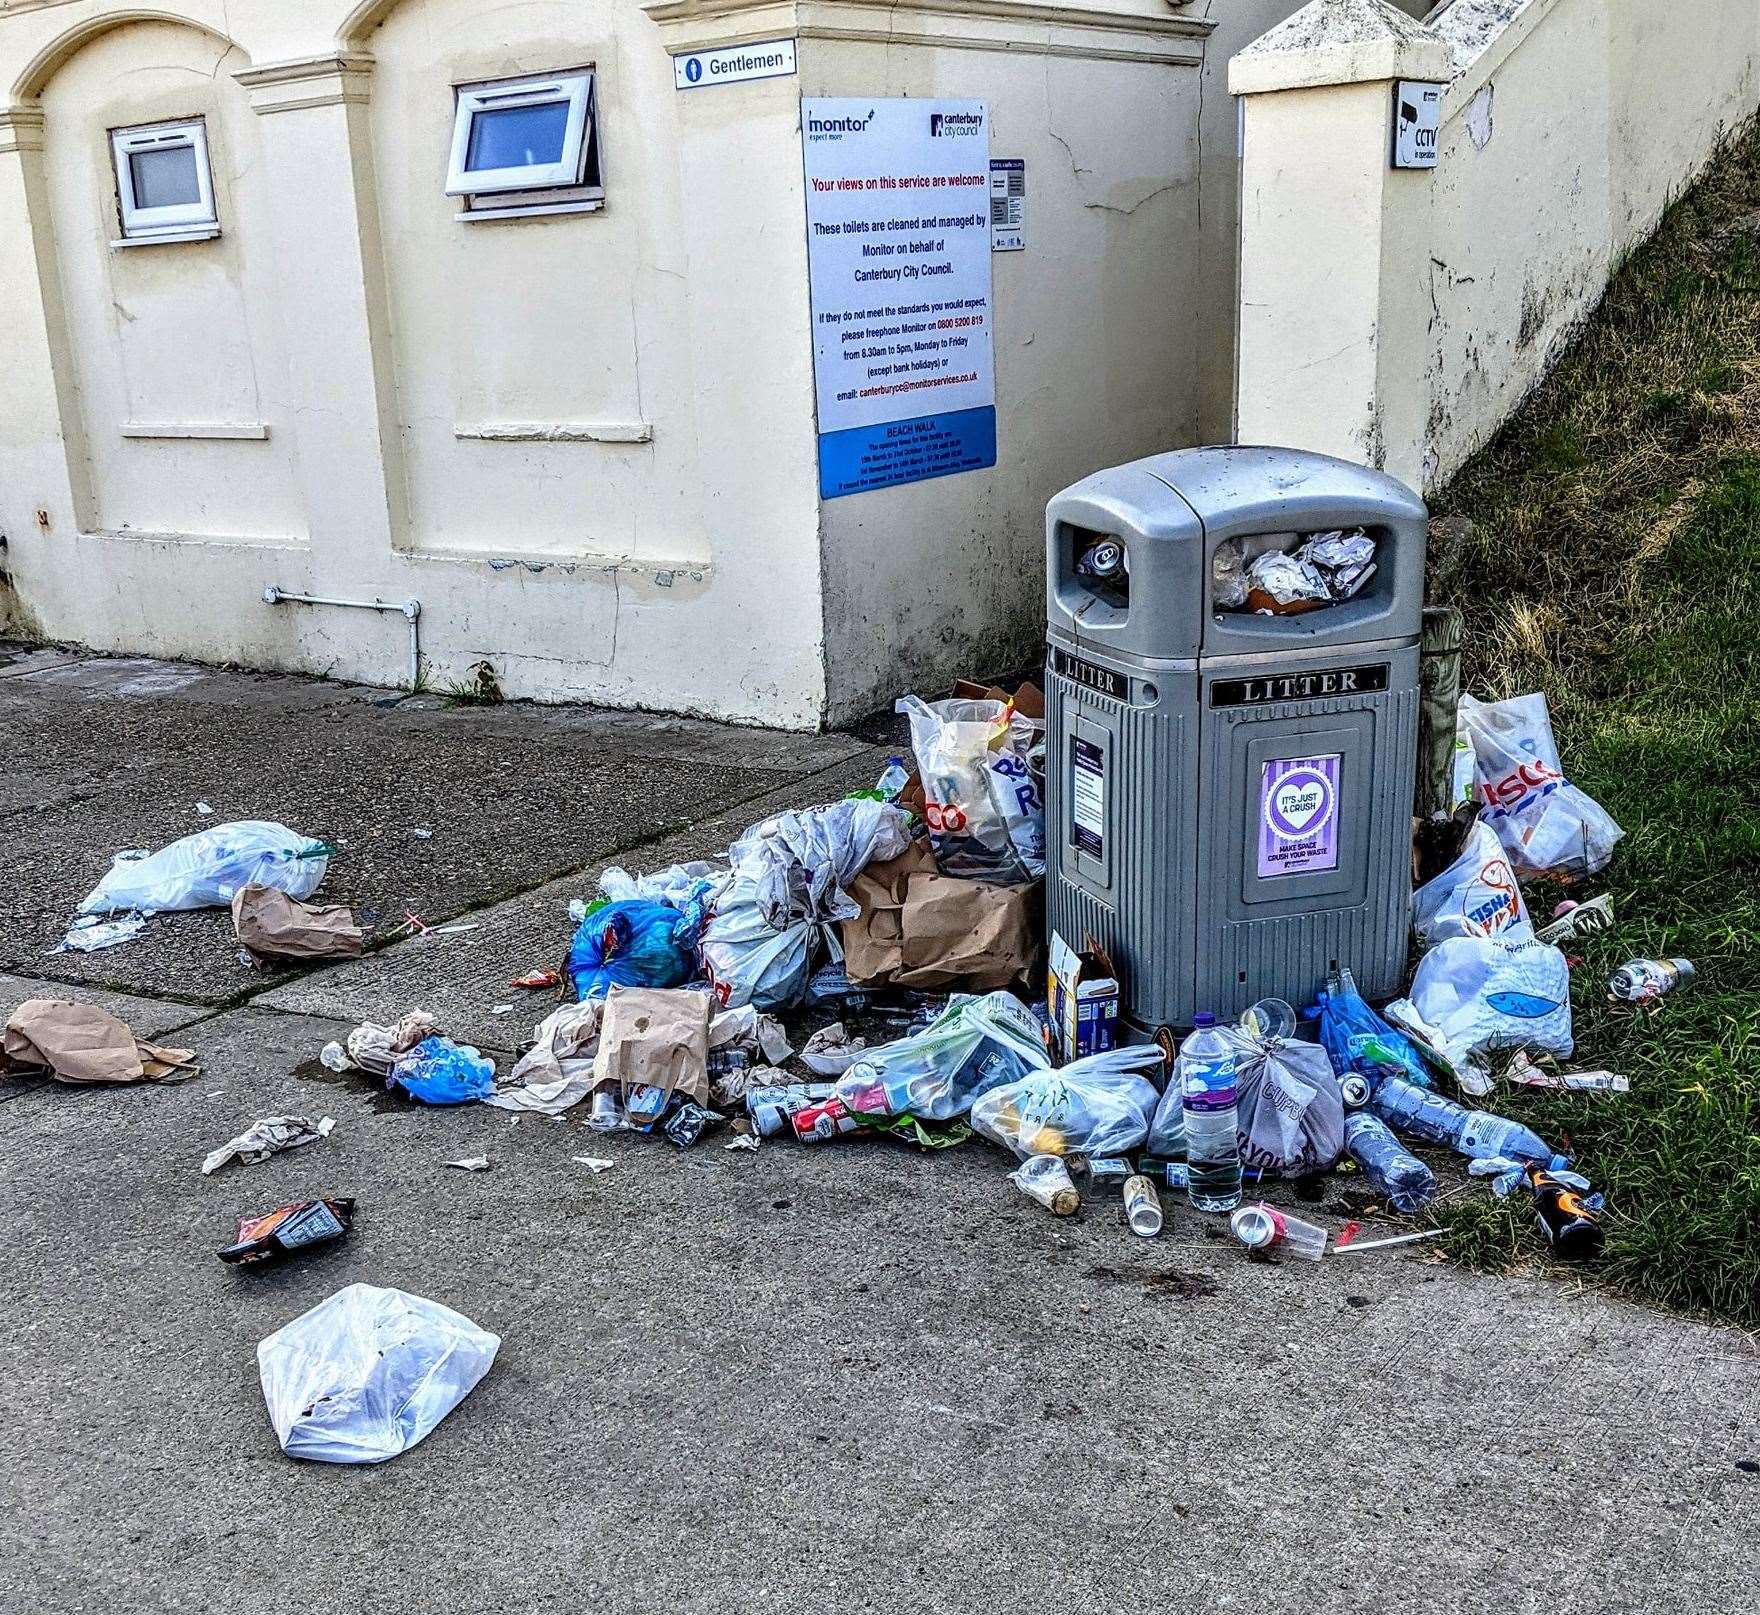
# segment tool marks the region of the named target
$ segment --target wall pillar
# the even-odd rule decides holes
[[[405,533],[401,451],[368,117],[371,57],[362,53],[340,53],[255,66],[234,75],[263,121],[262,134],[274,252],[282,263],[289,397],[276,401],[296,432],[299,483],[309,524],[312,580],[332,589],[350,581],[367,587],[391,577],[390,553]]]
[[[5,354],[5,407],[0,407],[0,447],[9,473],[0,487],[0,531],[6,534],[10,553],[0,564],[6,570],[45,537],[75,535],[87,503],[79,407],[70,369],[53,230],[49,224],[43,167],[44,114],[35,104],[0,110],[0,288],[0,354]],[[46,530],[38,521],[39,510],[48,517]]]
[[[1431,171],[1392,168],[1393,83],[1402,79],[1444,82],[1453,75],[1453,57],[1443,42],[1383,0],[1316,0],[1240,53],[1230,64],[1230,90],[1243,99],[1239,322],[1236,391],[1236,440],[1326,452],[1384,470],[1420,490],[1426,482],[1429,402],[1428,361]]]

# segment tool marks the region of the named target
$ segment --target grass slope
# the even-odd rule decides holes
[[[1437,502],[1436,513],[1470,518],[1435,558],[1434,598],[1462,606],[1468,621],[1465,686],[1481,696],[1545,690],[1569,776],[1608,807],[1628,833],[1609,868],[1589,888],[1613,893],[1617,930],[1585,946],[1573,976],[1579,1068],[1613,1068],[1632,1079],[1629,1096],[1545,1096],[1503,1089],[1491,1102],[1568,1146],[1611,1205],[1604,1279],[1637,1296],[1760,1327],[1760,127],[1734,142],[1614,280],[1594,320],[1533,397]],[[1456,1255],[1501,1267],[1541,1253],[1525,1195],[1502,1204],[1475,1197],[1446,1209]],[[1602,985],[1614,966],[1633,955],[1690,957],[1701,978],[1649,1013],[1608,1005]],[[1530,888],[1531,907],[1543,921],[1557,894]]]

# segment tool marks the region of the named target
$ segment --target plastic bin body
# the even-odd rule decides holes
[[[1139,1030],[1186,1026],[1201,1009],[1231,1017],[1268,994],[1305,1005],[1334,963],[1350,965],[1366,995],[1392,994],[1403,980],[1410,890],[1410,817],[1415,783],[1425,507],[1405,486],[1367,469],[1303,451],[1215,447],[1161,455],[1099,473],[1056,496],[1048,507],[1047,823],[1049,923],[1076,946],[1094,936],[1124,976],[1124,1014]],[[1378,539],[1377,572],[1357,598],[1300,616],[1272,617],[1212,610],[1210,585],[1213,551],[1227,540],[1357,527]],[[1074,557],[1095,533],[1119,540],[1128,553],[1128,584],[1078,577]]]

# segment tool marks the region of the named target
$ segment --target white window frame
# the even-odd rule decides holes
[[[590,68],[549,75],[456,86],[455,120],[446,195],[467,197],[580,187],[584,182],[585,163],[593,137],[595,74]],[[554,163],[524,165],[485,170],[467,170],[466,164],[475,118],[481,112],[566,103],[568,111],[560,160]]]
[[[115,244],[121,246],[210,239],[220,234],[215,202],[205,119],[198,118],[111,130],[110,138],[119,205],[122,239]],[[184,148],[193,151],[199,200],[190,203],[147,208],[136,203],[131,157],[138,152]]]

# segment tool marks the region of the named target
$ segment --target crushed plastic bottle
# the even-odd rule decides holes
[[[1431,1168],[1404,1149],[1387,1126],[1369,1110],[1358,1110],[1345,1116],[1345,1148],[1377,1192],[1397,1210],[1407,1215],[1417,1212],[1434,1197],[1437,1188]]]
[[[876,785],[875,789],[881,800],[892,803],[898,797],[908,783],[910,774],[899,756],[890,758]]]
[[[1173,1078],[1178,1084],[1184,1113],[1190,1205],[1202,1212],[1227,1212],[1238,1206],[1241,1196],[1241,1166],[1237,1128],[1236,1056],[1234,1046],[1207,1012],[1196,1015],[1193,1032],[1181,1044]]]
[[[1370,1110],[1389,1126],[1428,1142],[1445,1145],[1472,1159],[1502,1156],[1555,1168],[1568,1165],[1568,1157],[1556,1155],[1538,1135],[1522,1124],[1486,1111],[1470,1110],[1434,1090],[1423,1089],[1390,1074],[1378,1083],[1370,1099]]]
[[[1695,966],[1689,960],[1677,958],[1668,960],[1636,959],[1628,961],[1612,974],[1609,984],[1610,993],[1615,1000],[1633,1003],[1649,1003],[1693,980],[1696,974]]]

